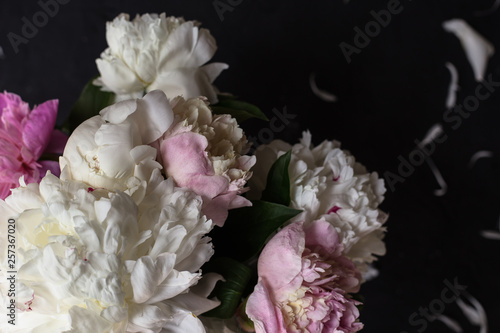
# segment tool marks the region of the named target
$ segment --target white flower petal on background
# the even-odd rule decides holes
[[[185,327],[199,328],[193,332],[205,332],[200,321],[191,315],[210,310],[220,303],[207,298],[219,277],[210,275],[198,289],[196,285],[202,276],[199,268],[209,259],[213,249],[206,254],[208,241],[205,236],[214,225],[201,214],[202,200],[191,191],[174,187],[172,179],[155,182],[146,191],[146,199],[137,206],[131,197],[124,193],[99,190],[90,191],[87,184],[70,180],[62,181],[49,173],[40,183],[17,188],[8,199],[0,203],[0,225],[6,229],[7,218],[16,219],[17,279],[17,320],[20,324],[12,332],[54,333],[59,332],[161,332],[164,326],[181,324]],[[1,251],[0,290],[4,307],[9,301],[6,293],[9,284],[6,278],[6,250]],[[154,247],[169,235],[169,230],[176,235],[175,245]],[[25,207],[17,203],[29,197],[39,197]],[[190,261],[191,255],[194,263],[185,271],[178,263]],[[5,331],[7,323],[2,320],[0,331]],[[7,249],[4,238],[0,246]],[[158,170],[152,175],[159,180]]]
[[[316,76],[316,75],[313,71],[310,75],[309,80],[309,84],[314,94],[321,99],[326,102],[336,102],[338,98],[334,95],[330,93],[320,89],[318,87],[315,80]]]
[[[304,132],[303,137],[299,143],[292,146],[282,141],[276,140],[267,145],[260,146],[255,153],[258,162],[253,169],[253,175],[249,182],[250,191],[247,197],[251,199],[260,198],[261,193],[265,186],[268,171],[277,158],[291,149],[292,153],[289,169],[291,202],[290,207],[304,211],[290,221],[310,221],[323,218],[335,227],[342,241],[345,255],[354,262],[362,272],[366,271],[367,265],[376,259],[375,255],[385,255],[385,246],[382,240],[385,230],[383,225],[387,218],[386,214],[379,210],[378,206],[384,199],[385,187],[382,179],[379,179],[377,173],[368,173],[365,167],[358,163],[350,153],[340,149],[340,143],[336,141],[325,141],[315,147],[312,145],[310,132]]]
[[[485,238],[487,239],[496,240],[500,240],[500,220],[499,218],[497,230],[484,230],[480,231],[480,235]]]
[[[163,91],[169,96],[176,96],[181,95],[186,98],[201,96],[207,96],[212,104],[217,102],[217,90],[212,84],[221,71],[229,67],[225,63],[212,63],[204,66],[213,56],[217,48],[216,42],[207,29],[200,29],[196,21],[185,21],[181,18],[167,17],[163,14],[151,14],[137,15],[131,22],[128,14],[121,14],[106,25],[106,39],[108,43],[108,47],[96,61],[101,77],[93,82],[104,89],[116,93],[116,102],[130,98],[142,97],[143,93],[158,89]]]
[[[436,165],[431,157],[426,157],[426,162],[431,170],[436,180],[440,187],[439,189],[434,190],[434,195],[437,196],[442,196],[446,194],[447,192],[447,184],[442,175],[439,169]]]
[[[456,68],[452,63],[448,62],[445,65],[448,70],[449,70],[450,74],[450,82],[448,90],[448,96],[447,94],[446,104],[445,104],[448,109],[453,107],[456,103],[456,93],[459,89],[458,82],[458,72]]]
[[[425,160],[432,172],[436,180],[441,188],[434,191],[434,196],[441,196],[447,193],[447,184],[433,160],[430,156],[427,156]],[[424,138],[419,144],[419,147],[422,148],[427,144],[433,141],[437,137],[443,133],[443,129],[441,124],[437,123],[432,126],[427,132]]]
[[[473,70],[476,81],[482,81],[486,70],[489,57],[494,54],[494,46],[462,19],[453,19],[448,21],[443,22],[443,28],[448,32],[455,34],[460,41]]]
[[[488,322],[486,313],[484,308],[478,300],[468,293],[464,293],[465,297],[471,305],[466,304],[460,297],[456,299],[457,304],[463,312],[466,317],[472,324],[480,327],[480,333],[488,333]]]
[[[494,154],[492,151],[480,150],[482,151],[478,151],[472,155],[470,159],[468,164],[468,168],[473,168],[476,163],[479,159],[486,158],[491,158],[495,155]]]
[[[436,123],[429,129],[423,139],[419,142],[419,147],[422,148],[429,143],[434,141],[437,137],[443,133],[443,128],[441,124],[440,123]]]
[[[480,232],[480,234],[481,236],[487,239],[496,240],[500,240],[500,232],[491,230],[484,230]]]

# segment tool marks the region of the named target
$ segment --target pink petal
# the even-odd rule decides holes
[[[40,176],[44,177],[47,171],[50,170],[50,172],[54,175],[58,177],[60,176],[60,169],[59,162],[55,161],[39,161],[38,163],[42,166],[39,168]]]
[[[61,154],[63,153],[68,137],[66,134],[58,130],[53,130],[50,137],[49,142],[44,152],[46,153]]]
[[[228,215],[228,210],[236,208],[251,206],[252,204],[250,201],[243,197],[238,195],[236,191],[232,191],[227,193],[220,195],[211,200],[206,201],[203,208],[203,212],[208,218],[212,220],[215,225],[222,227]]]
[[[21,118],[29,114],[29,107],[27,103],[23,102],[21,98],[17,95],[12,93],[4,92],[5,93],[0,93],[0,113],[1,115],[4,109],[5,108],[18,109],[13,113],[18,114]]]
[[[237,196],[235,196],[233,200],[229,203],[229,205],[228,209],[232,209],[244,207],[248,207],[252,206],[252,205],[251,201],[239,195]]]
[[[285,289],[290,289],[294,291],[300,287],[300,280],[298,286],[294,286],[290,285],[295,279],[301,272],[302,268],[302,255],[305,245],[305,235],[303,229],[303,223],[296,222],[287,226],[275,235],[268,243],[263,250],[259,258],[258,265],[258,274],[271,290]],[[287,268],[285,271],[283,267]]]
[[[305,246],[318,253],[327,257],[336,256],[334,257],[340,256],[343,249],[341,244],[339,240],[339,236],[333,226],[329,223],[323,220],[318,220],[309,224],[305,229]]]
[[[242,170],[246,171],[250,170],[253,165],[255,165],[256,161],[256,156],[254,155],[251,156],[247,155],[243,155],[238,158],[239,168]]]
[[[236,193],[237,192],[231,192],[226,194],[218,196],[211,200],[207,201],[203,208],[203,214],[207,216],[208,219],[211,219],[214,224],[220,227],[222,227],[228,215],[228,210],[229,204],[232,200]]]
[[[175,136],[167,138],[162,142],[160,148],[163,162],[167,175],[173,177],[179,187],[187,187],[210,200],[220,194],[225,192],[229,185],[229,182],[224,176],[216,176],[205,151],[208,145],[207,139],[203,136],[192,132],[186,132]]]
[[[4,199],[11,194],[11,188],[14,188],[16,185],[9,182],[0,182],[0,199]]]
[[[58,100],[49,100],[34,108],[29,116],[23,132],[23,140],[25,145],[33,154],[35,160],[39,158],[50,140],[57,116]]]
[[[287,333],[286,329],[284,326],[284,322],[281,311],[273,305],[273,300],[272,300],[269,292],[262,281],[259,281],[253,292],[248,299],[246,306],[246,312],[249,318],[254,322],[256,333]]]

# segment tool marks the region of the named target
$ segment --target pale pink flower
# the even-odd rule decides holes
[[[341,253],[343,249],[337,233],[329,223],[323,220],[317,220],[306,225],[302,222],[296,222],[287,226],[272,238],[261,253],[258,263],[259,281],[248,300],[246,311],[250,319],[254,321],[256,333],[317,332],[357,332],[364,326],[357,320],[359,312],[356,306],[360,303],[352,299],[349,293],[358,293],[361,280],[361,276],[355,265]]]
[[[189,188],[202,197],[204,202],[203,212],[219,226],[223,225],[230,209],[251,205],[251,202],[240,195],[248,189],[244,187],[247,181],[252,175],[250,169],[256,162],[255,156],[243,155],[248,151],[249,145],[245,135],[235,119],[228,115],[214,115],[208,105],[207,100],[201,97],[184,100],[181,96],[172,101],[174,116],[174,122],[161,138],[153,144],[158,150],[158,160],[163,166],[167,176],[173,177],[178,186]]]
[[[19,178],[23,176],[26,183],[39,182],[45,175],[48,169],[52,174],[59,175],[59,163],[56,158],[52,160],[40,160],[43,153],[50,154],[62,154],[67,138],[62,132],[54,130],[57,114],[58,100],[50,100],[36,106],[31,111],[27,102],[22,101],[18,95],[11,93],[5,92],[0,94],[0,198],[4,199],[9,195],[11,189],[19,186]]]

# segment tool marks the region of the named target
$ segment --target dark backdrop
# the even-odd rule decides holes
[[[219,48],[213,60],[229,63],[230,67],[215,81],[220,90],[231,92],[257,105],[270,117],[274,108],[296,115],[282,132],[273,135],[294,143],[305,129],[311,130],[316,144],[325,139],[337,139],[371,170],[383,175],[390,172],[396,175],[402,159],[406,159],[433,124],[442,123],[447,140],[437,145],[431,157],[447,184],[447,193],[441,197],[433,194],[439,186],[427,163],[417,167],[387,192],[382,208],[390,214],[386,239],[388,253],[376,263],[380,277],[363,285],[362,292],[366,299],[361,318],[366,326],[364,332],[453,332],[439,322],[426,319],[418,312],[430,307],[460,322],[465,332],[479,332],[478,328],[470,324],[454,302],[446,304],[440,300],[447,281],[457,281],[485,307],[491,332],[500,332],[498,275],[499,271],[500,241],[487,239],[480,235],[482,230],[498,229],[500,211],[498,190],[500,185],[500,93],[494,93],[454,130],[456,123],[443,121],[450,74],[444,64],[451,61],[459,71],[459,87],[457,103],[474,94],[477,83],[458,39],[442,29],[442,22],[452,18],[462,18],[493,43],[499,50],[489,61],[487,72],[493,81],[500,81],[500,10],[487,16],[480,13],[493,5],[493,0],[402,0],[390,22],[346,60],[339,46],[342,42],[355,46],[356,26],[363,31],[367,23],[375,21],[371,11],[380,12],[396,1],[352,0],[346,5],[342,0],[316,1],[243,0],[199,1],[184,0],[100,1],[62,0],[57,14],[16,50],[6,36],[10,31],[21,36],[24,17],[30,20],[42,7],[35,1],[3,1],[0,16],[0,45],[3,51],[0,61],[0,89],[16,93],[31,104],[38,104],[48,99],[60,99],[60,123],[89,78],[97,74],[95,60],[105,48],[105,23],[121,12],[131,13],[161,12],[200,21],[216,38]],[[339,97],[336,103],[325,102],[312,93],[309,82],[311,73],[315,73],[317,86]],[[268,124],[250,120],[244,127],[250,135],[258,135],[260,128]],[[469,165],[472,154],[483,149],[494,154]],[[227,5],[221,16],[214,7]]]

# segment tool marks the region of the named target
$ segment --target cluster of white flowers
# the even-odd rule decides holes
[[[293,146],[280,140],[276,140],[267,145],[259,147],[255,153],[259,162],[253,170],[254,175],[249,182],[250,188],[249,197],[258,198],[265,187],[268,172],[278,157],[291,150],[292,154],[289,169],[291,202],[290,207],[304,211],[290,221],[312,221],[323,218],[334,226],[341,237],[345,255],[355,263],[362,272],[367,271],[367,265],[376,259],[375,255],[385,255],[385,246],[382,240],[385,230],[383,224],[388,216],[377,208],[384,198],[385,188],[383,180],[378,178],[377,173],[368,173],[365,167],[358,163],[350,153],[340,148],[340,143],[336,141],[325,141],[314,148],[311,143],[311,136],[309,132],[305,132],[301,141]]]
[[[313,148],[310,135],[307,131],[300,143],[293,146],[279,140],[257,149],[256,156],[247,156],[249,142],[233,116],[213,114],[208,104],[217,102],[217,90],[211,83],[227,65],[220,63],[205,64],[212,58],[216,49],[215,40],[206,29],[199,29],[197,22],[154,14],[138,15],[132,22],[125,13],[107,24],[108,47],[96,62],[101,75],[94,83],[116,94],[115,103],[79,125],[70,136],[59,161],[61,178],[49,173],[38,183],[26,184],[22,177],[19,184],[5,200],[0,200],[0,230],[13,230],[14,236],[0,231],[0,304],[4,309],[15,304],[16,326],[2,319],[0,331],[44,333],[65,332],[83,333],[168,332],[240,332],[249,321],[241,327],[240,318],[200,320],[197,316],[217,307],[221,302],[209,297],[221,275],[201,272],[201,268],[215,253],[208,235],[214,226],[223,227],[230,209],[253,205],[249,199],[260,197],[272,164],[287,151],[293,151],[289,168],[291,207],[304,211],[289,221],[289,228],[295,221],[294,237],[303,241],[324,235],[317,230],[326,230],[336,243],[329,256],[348,268],[347,276],[359,276],[376,257],[385,253],[383,239],[386,214],[378,209],[385,191],[383,181],[374,173],[370,173],[335,141],[326,141]],[[322,260],[310,260],[304,244],[300,251],[290,250],[291,257],[300,261],[304,255],[313,268]],[[303,272],[299,264],[291,271],[298,276]],[[323,302],[320,289],[313,295]],[[247,181],[252,191],[245,196]],[[8,253],[15,248],[15,261]],[[314,237],[305,236],[310,228]],[[10,291],[15,286],[15,298]],[[259,164],[251,170],[258,158]],[[332,301],[330,307],[339,305]]]
[[[164,92],[158,90],[149,93],[143,98],[119,102],[104,109],[97,115],[83,122],[71,135],[60,159],[61,179],[49,174],[38,184],[23,185],[15,190],[0,206],[1,223],[6,231],[9,219],[14,220],[17,227],[18,272],[16,305],[19,310],[17,332],[159,332],[168,328],[173,332],[205,332],[204,327],[196,316],[217,306],[220,302],[207,299],[220,277],[216,274],[201,274],[200,268],[214,253],[207,234],[215,224],[217,218],[224,224],[228,209],[250,204],[240,195],[250,174],[249,169],[255,162],[255,157],[241,155],[247,148],[246,137],[234,118],[226,115],[214,116],[203,98],[175,99],[172,106]],[[12,298],[6,297],[10,282],[3,275],[0,284],[4,305]],[[1,266],[7,267],[7,238],[1,239]],[[205,167],[198,171],[200,157]],[[199,180],[189,184],[185,179]]]

